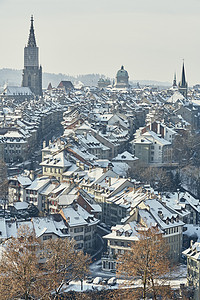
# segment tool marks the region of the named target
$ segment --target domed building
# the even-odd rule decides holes
[[[123,67],[122,65],[120,70],[118,70],[116,77],[116,81],[114,87],[119,88],[128,88],[129,86],[129,79],[128,72],[124,69],[124,65]]]

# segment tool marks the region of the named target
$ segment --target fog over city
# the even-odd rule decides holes
[[[1,53],[0,68],[10,68],[23,69],[23,54],[22,49],[27,42],[30,17],[33,13],[38,46],[40,47],[40,59],[44,72],[69,74],[73,75],[95,73],[103,74],[111,78],[115,77],[116,70],[123,64],[129,72],[130,80],[156,80],[166,82],[171,82],[173,78],[173,73],[177,71],[177,78],[180,79],[182,61],[184,57],[187,70],[187,78],[190,86],[199,82],[199,71],[200,61],[199,56],[200,42],[198,38],[200,25],[200,3],[196,0],[187,1],[183,0],[170,1],[148,0],[100,0],[60,0],[56,1],[22,0],[0,0],[0,21]]]

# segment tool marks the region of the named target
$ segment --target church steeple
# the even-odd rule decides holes
[[[177,86],[176,77],[176,73],[174,73],[173,86],[173,88],[176,88]]]
[[[186,84],[185,71],[184,64],[184,60],[183,62],[182,71],[181,82],[181,86],[185,86]]]
[[[33,20],[34,22],[33,18],[33,14],[31,17],[31,23],[29,36],[28,43],[28,45],[26,46],[31,47],[37,47],[36,42],[34,31]]]
[[[181,77],[181,81],[179,83],[178,88],[180,93],[186,98],[187,98],[187,89],[188,85],[187,85],[185,73],[184,61],[183,59],[182,73]]]

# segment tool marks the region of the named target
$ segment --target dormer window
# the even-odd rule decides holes
[[[132,234],[128,231],[125,232],[125,237],[128,237]]]

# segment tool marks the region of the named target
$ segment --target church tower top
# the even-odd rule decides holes
[[[181,86],[184,87],[186,86],[186,81],[185,72],[184,63],[184,59],[183,61],[182,71],[181,82]]]
[[[176,76],[176,72],[174,73],[173,86],[174,88],[177,87]]]
[[[180,80],[179,84],[178,88],[180,93],[187,99],[187,91],[188,85],[186,81],[185,71],[184,60],[183,63],[182,69],[181,82]]]
[[[28,45],[26,46],[31,47],[37,47],[36,42],[34,31],[33,20],[34,22],[33,16],[32,14],[31,19],[31,23],[29,36],[28,43]]]

